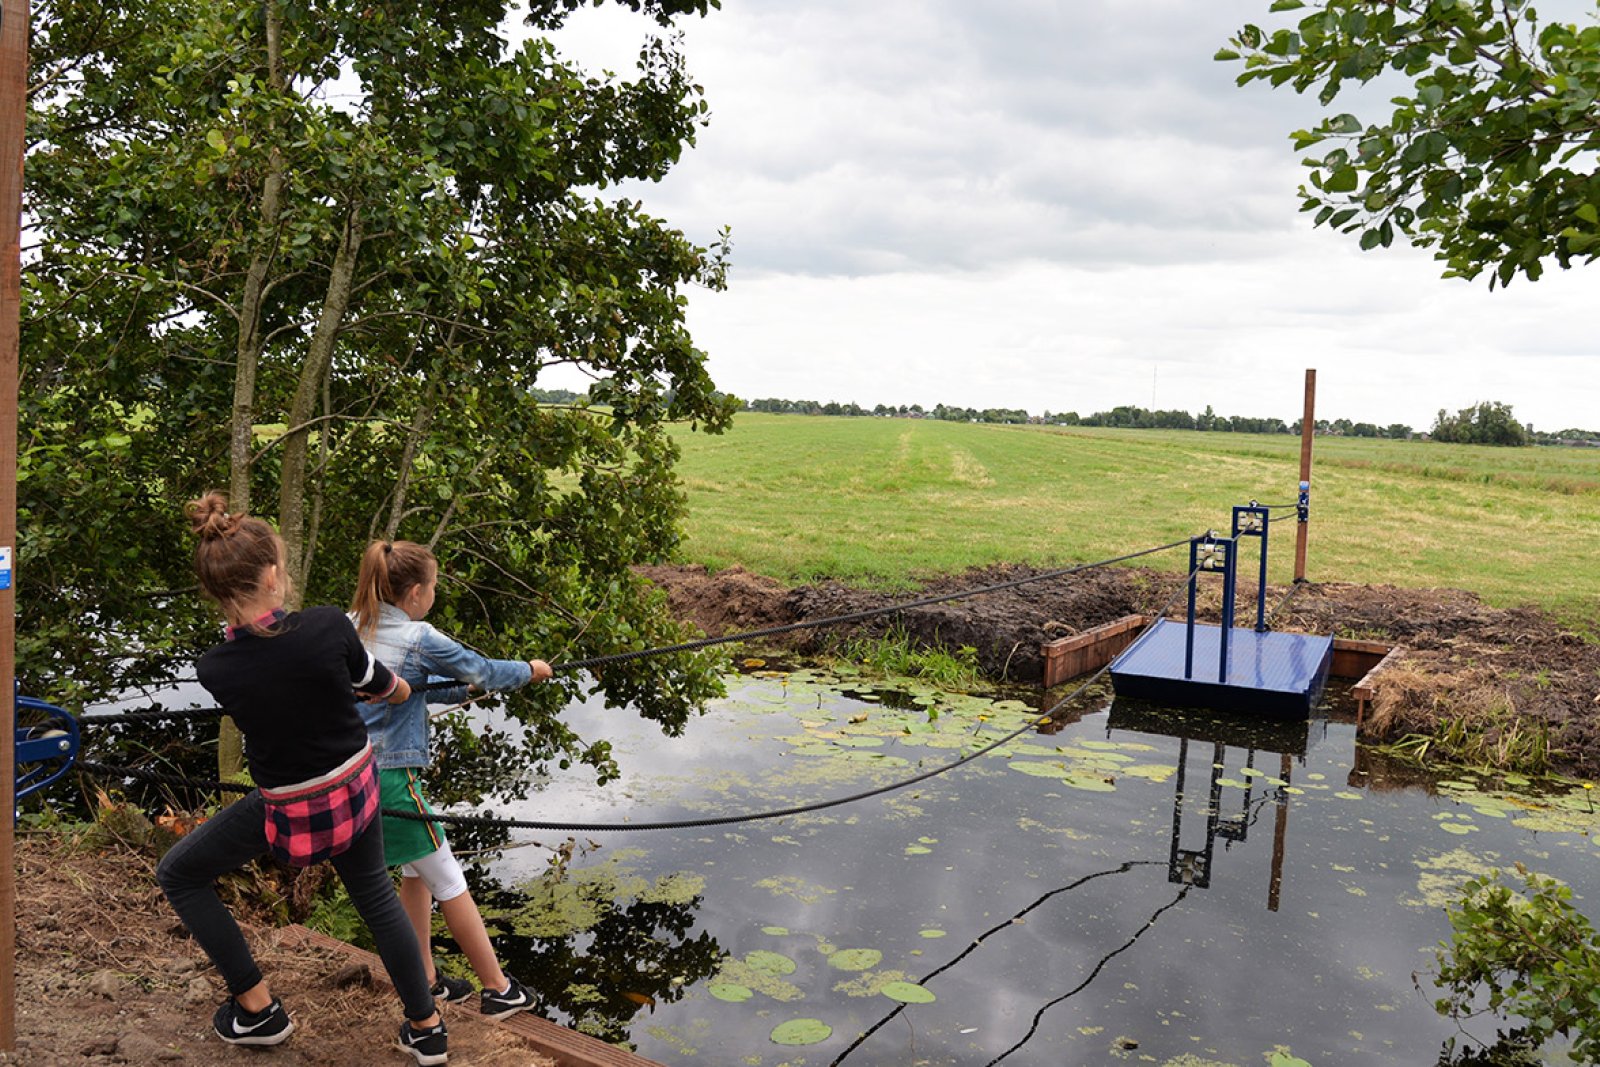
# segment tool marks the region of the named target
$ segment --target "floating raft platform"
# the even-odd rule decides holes
[[[1230,628],[1225,677],[1219,677],[1223,628],[1199,623],[1193,626],[1192,670],[1186,675],[1187,625],[1163,619],[1156,621],[1111,664],[1110,672],[1116,694],[1175,707],[1197,707],[1253,713],[1283,718],[1308,716],[1320,697],[1333,660],[1333,637]]]

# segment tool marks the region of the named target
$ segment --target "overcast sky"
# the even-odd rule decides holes
[[[1429,427],[1437,411],[1497,399],[1538,428],[1600,427],[1595,291],[1600,263],[1490,293],[1486,281],[1444,280],[1430,253],[1404,248],[1362,253],[1351,238],[1312,228],[1295,195],[1303,175],[1287,134],[1316,120],[1315,102],[1283,90],[1233,85],[1239,66],[1210,58],[1245,21],[1264,22],[1268,0],[724,0],[723,10],[684,24],[689,67],[709,97],[712,123],[665,182],[624,191],[704,245],[728,225],[735,247],[728,291],[690,293],[689,325],[718,385],[738,396],[1091,412],[1122,404],[1298,418],[1305,368],[1318,369],[1318,417]],[[610,5],[580,11],[556,43],[584,63],[626,73],[653,22]]]

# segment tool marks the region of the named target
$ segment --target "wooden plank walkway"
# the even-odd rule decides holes
[[[618,1047],[566,1028],[524,1011],[503,1020],[475,1019],[478,1024],[495,1026],[515,1034],[527,1043],[530,1048],[562,1067],[664,1067],[660,1062],[643,1058]],[[285,943],[319,947],[341,954],[352,962],[366,964],[375,981],[388,986],[387,976],[378,955],[296,924],[283,929],[281,935]],[[472,1016],[453,1011],[448,1018],[452,1026]]]

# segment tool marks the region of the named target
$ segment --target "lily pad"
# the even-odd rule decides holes
[[[1050,763],[1022,760],[1014,760],[1008,764],[1010,769],[1032,776],[1058,778],[1066,774],[1064,764],[1059,762]]]
[[[919,936],[928,939],[942,938],[947,936],[947,932],[941,929],[931,928],[920,930]]]
[[[754,994],[752,990],[747,987],[731,983],[716,983],[707,987],[711,996],[722,1001],[733,1003],[739,1003],[750,999]]]
[[[922,986],[908,982],[892,982],[885,985],[881,991],[885,996],[905,1004],[932,1003],[937,999],[934,993]]]
[[[774,936],[786,936],[790,932],[788,928],[781,926],[765,926],[761,928],[763,933]]]
[[[744,962],[752,969],[770,975],[787,975],[793,973],[797,968],[795,961],[782,954],[766,950],[757,950],[745,955]]]
[[[770,1040],[775,1044],[792,1046],[816,1044],[827,1039],[832,1033],[832,1028],[820,1020],[809,1018],[801,1018],[787,1021],[774,1028],[770,1035]]]
[[[882,952],[876,949],[863,948],[859,949],[845,949],[834,953],[828,957],[829,964],[836,969],[846,971],[865,971],[877,965],[882,959]]]

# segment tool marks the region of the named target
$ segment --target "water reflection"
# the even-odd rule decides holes
[[[685,901],[653,900],[646,896],[626,901],[600,900],[601,917],[591,925],[561,936],[530,937],[516,934],[516,917],[527,909],[527,886],[513,890],[490,891],[484,904],[506,972],[537,979],[542,1015],[611,1043],[629,1043],[633,1019],[641,1012],[681,1000],[693,985],[715,973],[727,954],[709,931],[694,933],[701,896]]]
[[[1210,887],[1217,840],[1222,839],[1225,850],[1245,841],[1265,802],[1276,807],[1273,850],[1267,898],[1268,911],[1279,910],[1294,756],[1302,761],[1314,741],[1325,734],[1326,721],[1314,718],[1303,721],[1260,720],[1203,711],[1171,709],[1120,698],[1112,703],[1107,720],[1107,733],[1120,730],[1179,739],[1168,866],[1168,882],[1204,889]],[[1196,848],[1183,848],[1185,818],[1191,807],[1186,787],[1191,764],[1190,743],[1201,749],[1210,744],[1209,783],[1197,815],[1204,820],[1204,843]],[[1230,748],[1244,748],[1242,797],[1236,814],[1225,814],[1223,799]],[[1280,757],[1276,776],[1268,776],[1256,767],[1257,754]],[[1269,787],[1260,802],[1254,798],[1258,785]]]

